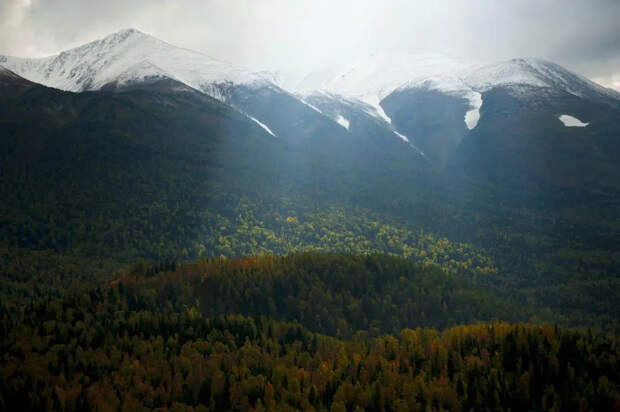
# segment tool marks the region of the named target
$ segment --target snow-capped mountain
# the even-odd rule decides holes
[[[473,143],[488,145],[513,132],[520,133],[527,129],[528,136],[548,136],[551,130],[559,136],[568,133],[606,133],[617,126],[620,107],[620,94],[573,73],[556,64],[538,59],[517,59],[485,64],[438,55],[418,55],[382,52],[373,54],[345,67],[333,67],[301,73],[255,71],[239,68],[201,53],[177,47],[132,28],[50,57],[35,59],[0,56],[0,64],[28,80],[64,90],[79,92],[90,90],[122,90],[154,84],[183,85],[217,99],[239,112],[257,125],[269,136],[296,143],[337,144],[350,140],[356,144],[389,150],[406,148],[420,158],[443,167],[450,164],[455,153],[459,152],[463,163],[463,153],[470,157],[484,150]],[[561,119],[574,118],[570,123],[584,126],[569,126]],[[469,150],[460,150],[464,144]],[[490,156],[499,156],[497,151]]]
[[[340,130],[338,126],[327,117],[317,113],[296,97],[271,82],[269,73],[249,71],[215,59],[204,54],[175,46],[134,29],[126,29],[76,48],[46,58],[34,59],[0,56],[0,63],[28,80],[62,90],[77,92],[97,90],[123,90],[157,83],[163,80],[176,84],[179,91],[184,89],[179,85],[184,85],[217,99],[234,108],[263,129],[268,135],[292,141],[301,141],[313,137],[317,130]]]
[[[554,63],[542,59],[530,58],[517,58],[506,61],[491,64],[479,65],[467,68],[461,71],[459,77],[473,89],[479,92],[484,92],[499,86],[525,86],[557,89],[581,97],[603,96],[618,99],[620,94],[614,90],[605,88]]]
[[[163,80],[186,86],[215,98],[229,105],[257,124],[270,136],[298,142],[324,135],[335,136],[348,133],[328,117],[314,110],[299,98],[276,85],[272,80],[274,74],[267,72],[254,72],[220,61],[201,53],[177,47],[134,29],[126,29],[76,48],[46,58],[30,59],[6,56],[0,56],[0,63],[27,80],[63,90],[77,92],[97,90],[120,90],[158,83]]]
[[[318,90],[351,98],[355,98],[371,104],[380,101],[397,89],[412,87],[431,82],[437,90],[449,91],[467,89],[481,93],[498,86],[516,85],[556,88],[578,96],[597,94],[618,99],[620,94],[614,90],[605,88],[554,63],[536,58],[517,58],[505,61],[490,63],[483,63],[461,60],[441,55],[430,55],[375,53],[346,68],[337,67],[311,71],[298,81],[290,81],[291,75],[281,83],[297,93],[308,94]]]
[[[516,59],[488,64],[473,63],[439,55],[419,55],[375,53],[347,68],[335,68],[313,71],[297,82],[289,83],[293,90],[302,95],[311,95],[319,92],[341,96],[348,100],[358,100],[375,108],[377,116],[391,124],[391,117],[386,114],[381,102],[392,93],[399,90],[423,88],[465,98],[469,103],[469,108],[463,113],[463,119],[468,129],[474,129],[479,118],[479,110],[482,104],[482,93],[497,87],[510,87],[516,94],[525,87],[530,91],[539,93],[551,90],[564,92],[578,96],[598,100],[620,99],[620,93],[603,87],[556,64],[539,59]]]
[[[481,160],[476,154],[487,149],[473,144],[479,136],[486,135],[483,146],[497,145],[506,135],[526,133],[539,141],[542,137],[557,134],[559,141],[566,132],[558,120],[564,115],[575,117],[585,124],[591,119],[601,117],[600,121],[589,123],[593,129],[619,126],[608,123],[614,117],[612,113],[620,109],[620,96],[617,92],[602,87],[553,63],[538,59],[512,59],[507,61],[488,64],[478,64],[403,83],[379,102],[392,121],[392,126],[407,136],[430,157],[445,165],[452,163],[455,152],[465,153],[458,149],[464,144],[470,147],[467,151],[467,156]],[[500,152],[496,151],[490,157],[498,157]],[[506,145],[507,153],[515,148]],[[558,147],[558,153],[567,147]],[[460,161],[466,163],[474,160]]]
[[[464,138],[476,128],[489,107],[485,96],[501,90],[536,112],[541,113],[549,107],[557,106],[558,113],[549,113],[547,121],[553,125],[562,114],[576,116],[580,113],[563,113],[562,104],[569,96],[582,100],[583,104],[601,103],[614,108],[620,108],[620,94],[600,86],[554,63],[534,58],[518,59],[486,64],[467,62],[436,55],[392,55],[383,53],[372,55],[345,69],[326,69],[312,72],[294,87],[302,98],[329,115],[333,120],[343,124],[345,118],[350,131],[360,127],[354,123],[361,121],[367,113],[384,122],[384,127],[405,139],[433,160],[445,165]],[[500,104],[500,100],[494,100],[494,106]],[[350,111],[357,108],[357,116]]]
[[[450,73],[469,66],[471,63],[440,55],[422,55],[398,53],[377,52],[359,60],[349,67],[337,67],[311,71],[298,82],[289,82],[289,87],[301,95],[309,95],[319,91],[341,96],[349,100],[356,100],[364,103],[374,108],[376,115],[388,123],[392,122],[379,103],[388,95],[404,83],[424,79],[430,76],[445,73]]]
[[[165,78],[172,79],[220,99],[218,85],[223,84],[261,85],[270,82],[264,76],[236,67],[195,51],[177,47],[134,29],[126,29],[76,48],[65,51],[57,55],[38,59],[27,59],[0,55],[0,63],[27,79],[47,86],[69,91],[97,90],[109,86],[121,87],[126,85]]]
[[[312,70],[306,74],[247,70],[218,60],[202,53],[178,47],[134,29],[125,29],[103,38],[53,56],[35,59],[4,56],[0,55],[0,64],[30,81],[69,91],[95,90],[111,86],[118,87],[165,78],[172,79],[225,101],[220,85],[273,86],[277,84],[289,92],[301,95],[323,92],[366,103],[377,110],[377,115],[389,122],[380,102],[396,90],[420,87],[461,95],[469,99],[473,109],[479,105],[479,94],[499,86],[551,88],[579,96],[620,99],[620,93],[598,85],[553,63],[538,59],[516,59],[489,64],[482,64],[437,54],[420,55],[403,53],[377,52],[360,59],[351,65]]]
[[[453,72],[462,68],[468,67],[469,63],[441,55],[422,55],[384,52],[372,54],[358,61],[349,67],[310,72],[301,82],[294,86],[295,90],[302,93],[323,90],[335,94],[357,98],[363,101],[381,100],[394,90],[406,82],[422,79],[432,75]]]

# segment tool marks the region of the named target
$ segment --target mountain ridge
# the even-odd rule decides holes
[[[392,151],[408,147],[418,154],[417,158],[443,169],[456,163],[469,166],[480,159],[455,159],[454,153],[466,153],[470,156],[485,148],[473,148],[469,138],[486,122],[493,122],[492,127],[482,127],[495,134],[479,141],[485,145],[499,143],[506,134],[519,134],[533,122],[537,126],[528,129],[527,136],[534,136],[530,149],[539,150],[546,133],[553,133],[557,147],[550,146],[544,158],[564,149],[562,140],[578,133],[595,137],[592,145],[583,143],[583,149],[601,154],[601,143],[610,153],[606,158],[613,159],[616,148],[606,136],[617,126],[613,119],[620,108],[620,95],[558,65],[541,59],[521,58],[486,64],[467,62],[440,55],[424,55],[376,53],[342,70],[331,69],[311,76],[312,88],[301,84],[289,89],[282,88],[276,76],[264,71],[256,72],[239,68],[212,58],[205,54],[177,47],[134,29],[125,29],[101,39],[44,59],[23,59],[0,56],[0,63],[24,78],[53,87],[76,92],[98,90],[118,91],[129,88],[167,85],[180,91],[190,88],[225,103],[262,128],[269,136],[297,144],[324,145],[340,145],[339,141],[355,139],[369,148]],[[571,134],[559,127],[559,118],[565,115],[580,119],[587,127]],[[519,119],[504,118],[501,111],[489,104],[503,106]],[[544,180],[546,171],[543,165],[535,174]],[[507,145],[501,152],[503,157],[515,148]],[[460,150],[463,143],[472,146],[466,151]],[[485,174],[496,174],[498,170],[488,170]],[[580,156],[577,151],[566,156]]]
[[[34,59],[0,56],[0,63],[29,80],[59,89],[78,92],[99,89],[116,83],[120,86],[143,80],[150,77],[166,77],[179,81],[220,99],[213,84],[232,83],[238,84],[269,83],[267,78],[215,59],[203,53],[175,46],[135,29],[125,29],[100,39],[49,57]]]
[[[257,83],[279,87],[293,94],[305,95],[321,91],[363,101],[374,106],[392,92],[432,80],[438,82],[442,79],[458,79],[478,93],[497,86],[523,84],[542,87],[563,86],[566,91],[579,95],[588,88],[608,97],[620,100],[620,93],[602,86],[555,63],[539,58],[515,58],[498,62],[482,63],[457,59],[439,54],[375,53],[343,68],[334,67],[321,70],[311,70],[298,82],[278,81],[278,73],[272,71],[244,69],[214,58],[204,53],[176,46],[133,28],[127,28],[102,38],[48,57],[38,58],[24,58],[0,55],[0,64],[29,80],[49,86],[71,91],[97,90],[113,82],[127,83],[151,76],[166,76],[217,97],[221,97],[209,84],[233,83],[246,85]],[[566,79],[579,87],[571,89]],[[171,58],[179,60],[172,64]]]

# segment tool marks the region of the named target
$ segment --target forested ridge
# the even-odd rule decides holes
[[[129,296],[137,295],[137,291],[152,304],[170,305],[177,310],[187,307],[195,307],[207,315],[214,316],[230,313],[238,313],[254,317],[264,315],[284,321],[296,321],[313,331],[343,338],[350,337],[359,330],[374,336],[384,333],[397,333],[405,327],[432,327],[442,329],[451,325],[496,319],[511,321],[528,320],[539,312],[517,304],[515,300],[501,296],[469,279],[463,274],[447,273],[434,264],[414,264],[410,259],[380,254],[363,255],[315,254],[305,253],[281,257],[277,256],[254,257],[230,260],[218,258],[180,265],[173,271],[163,271],[153,275],[158,268],[137,263],[129,273],[118,278]]]
[[[451,410],[549,410],[602,411],[620,407],[620,346],[615,335],[525,323],[490,322],[448,327],[442,331],[427,328],[476,319],[487,320],[494,315],[471,305],[477,302],[495,313],[503,310],[496,301],[458,277],[396,257],[341,255],[298,254],[285,257],[270,257],[233,260],[219,259],[180,265],[170,261],[153,264],[141,263],[99,281],[85,279],[70,287],[47,287],[63,280],[42,277],[37,288],[22,290],[15,286],[29,280],[25,277],[3,285],[0,318],[0,408],[30,410],[300,410]]]

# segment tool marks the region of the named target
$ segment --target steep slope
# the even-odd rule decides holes
[[[8,94],[15,96],[19,95],[25,92],[35,86],[35,84],[23,78],[12,71],[1,65],[0,66],[0,87]]]
[[[8,245],[32,248],[70,249],[86,255],[105,253],[145,256],[177,252],[218,236],[222,227],[214,222],[236,217],[236,209],[241,199],[251,199],[271,210],[289,197],[308,197],[318,209],[357,199],[358,204],[374,202],[372,184],[411,175],[415,168],[415,151],[382,150],[371,142],[362,142],[326,117],[303,103],[298,103],[342,134],[316,134],[318,140],[293,144],[273,136],[246,115],[221,102],[182,84],[168,79],[122,90],[75,93],[39,86],[6,71],[0,77],[0,190],[2,196],[0,226],[2,241]]]
[[[532,190],[536,187],[556,186],[598,190],[597,187],[613,186],[618,189],[617,180],[620,170],[616,165],[620,155],[620,95],[616,92],[602,87],[553,63],[537,59],[514,59],[504,62],[467,69],[462,74],[462,82],[481,95],[483,101],[479,126],[463,134],[458,145],[452,147],[455,157],[452,165],[464,170],[473,177],[513,188],[519,187],[518,192]],[[566,127],[561,120],[565,116],[575,117],[583,127],[577,128]]]
[[[391,141],[394,135],[404,141],[420,155],[426,157],[425,150],[421,150],[417,140],[412,139],[395,125],[383,109],[382,100],[403,83],[435,73],[454,70],[466,64],[440,55],[423,55],[385,53],[375,53],[360,60],[348,67],[337,67],[312,71],[296,82],[288,82],[289,87],[293,89],[307,101],[313,101],[326,112],[331,113],[330,117],[340,124],[346,124],[348,116],[354,118],[358,124],[352,126],[354,130],[363,131],[367,138],[375,139],[379,135],[388,136],[386,144],[395,144]],[[347,118],[343,113],[349,113]],[[369,116],[375,119],[370,121]]]
[[[285,78],[283,82],[308,102],[319,108],[341,125],[347,122],[350,116],[356,124],[350,124],[349,130],[356,130],[373,139],[380,135],[387,136],[383,139],[390,145],[396,144],[391,140],[395,136],[404,141],[419,154],[423,157],[427,157],[425,141],[410,133],[410,129],[404,128],[398,123],[393,123],[392,114],[386,113],[385,98],[403,85],[443,73],[451,73],[469,66],[469,63],[440,55],[420,55],[401,53],[378,52],[361,59],[347,67],[335,67],[312,71],[296,81]],[[431,161],[437,160],[433,155],[431,150]],[[469,92],[465,97],[471,97]]]
[[[28,59],[0,56],[0,63],[27,79],[47,86],[69,91],[116,90],[143,88],[154,83],[161,87],[161,79],[173,80],[174,87],[185,85],[233,106],[273,136],[297,142],[324,136],[337,137],[343,133],[329,118],[318,115],[298,99],[272,83],[265,75],[251,72],[217,60],[203,54],[174,46],[134,29],[126,29],[58,55],[40,59]]]
[[[477,126],[480,115],[479,109],[482,104],[482,96],[466,86],[458,78],[450,77],[436,77],[402,86],[387,96],[381,103],[390,117],[392,126],[403,134],[410,136],[413,143],[422,150],[431,161],[442,168],[446,166],[451,155],[462,139],[469,131]]]
[[[289,83],[308,101],[314,100],[317,107],[331,95],[331,109],[321,108],[333,113],[332,118],[337,121],[347,117],[342,114],[354,106],[383,122],[384,133],[391,131],[407,138],[410,143],[421,150],[431,162],[442,168],[450,166],[452,155],[466,136],[477,127],[481,119],[481,109],[484,105],[484,94],[498,88],[504,88],[514,97],[528,104],[528,100],[540,99],[544,95],[550,102],[559,95],[571,95],[582,100],[584,106],[591,102],[605,111],[618,109],[620,104],[620,93],[604,88],[553,63],[538,59],[516,59],[489,64],[475,64],[435,55],[414,55],[383,53],[376,53],[347,68],[334,68],[312,72],[300,81]],[[550,114],[549,122],[553,124],[559,116],[570,113],[559,112]],[[528,133],[539,136],[545,132],[541,129],[530,129]],[[335,109],[340,100],[340,107]]]
[[[455,153],[453,166],[464,170],[471,176],[505,186],[507,191],[519,188],[513,195],[536,186],[578,187],[589,190],[618,190],[620,147],[620,111],[616,105],[604,103],[605,99],[592,99],[587,96],[579,96],[554,88],[512,84],[494,87],[483,93],[484,102],[480,124],[463,138]],[[583,127],[569,127],[562,122],[563,115],[577,119]]]
[[[213,214],[224,207],[228,194],[241,192],[248,196],[274,184],[281,172],[277,166],[286,147],[247,117],[220,102],[192,89],[180,92],[171,84],[162,84],[149,90],[136,89],[112,93],[108,92],[70,93],[48,88],[17,78],[8,79],[5,75],[0,82],[0,179],[2,216],[0,224],[2,242],[14,246],[75,251],[87,255],[114,254],[149,255],[164,247],[172,250],[196,237]]]
[[[317,111],[329,117],[350,133],[362,140],[384,148],[389,147],[398,150],[407,150],[412,149],[421,159],[426,160],[425,154],[410,141],[408,137],[398,132],[391,124],[387,123],[377,115],[376,109],[372,106],[359,100],[345,98],[341,96],[324,92],[317,92],[300,96],[304,101]]]
[[[285,80],[290,92],[276,85],[277,75],[240,69],[200,53],[176,47],[131,28],[52,57],[40,59],[23,59],[0,56],[0,63],[27,79],[53,87],[71,91],[102,90],[118,91],[143,88],[151,85],[192,88],[224,102],[238,111],[273,137],[310,147],[329,146],[336,152],[347,153],[355,138],[364,150],[386,151],[398,157],[404,143],[419,157],[441,169],[450,168],[452,163],[462,164],[470,171],[478,166],[466,166],[475,160],[462,159],[463,150],[458,161],[452,162],[452,157],[468,135],[475,134],[485,108],[485,95],[501,88],[510,96],[537,111],[530,103],[546,101],[540,108],[553,123],[563,116],[571,116],[586,124],[577,114],[582,111],[574,102],[566,108],[553,100],[569,95],[580,99],[584,107],[592,102],[605,113],[600,115],[612,123],[603,126],[613,134],[615,111],[620,110],[620,94],[602,87],[555,64],[537,59],[517,59],[491,64],[475,64],[437,55],[419,55],[376,53],[347,67],[313,71],[296,81]],[[528,135],[541,137],[545,130],[529,128]],[[539,124],[528,117],[523,117],[516,123]],[[557,112],[544,112],[551,106],[556,107]],[[498,108],[488,108],[490,114]]]
[[[612,182],[617,174],[608,165],[613,163],[620,153],[612,137],[620,131],[619,117],[620,101],[618,93],[600,86],[555,64],[537,59],[514,59],[504,62],[469,67],[450,74],[445,74],[405,83],[386,97],[381,103],[395,128],[406,135],[432,159],[444,167],[452,167],[455,161],[478,178],[485,169],[484,176],[497,176],[526,175],[537,183],[567,185],[584,184],[600,179]],[[598,118],[597,124],[589,129],[575,130],[559,127],[558,119],[565,115],[576,117],[584,124],[591,115]],[[558,161],[567,150],[579,155],[579,164],[590,170],[606,170],[592,174],[571,171],[568,160]],[[503,135],[523,135],[501,149]],[[536,171],[526,164],[534,158],[541,159]],[[505,162],[508,158],[518,152],[521,162]],[[488,134],[483,143],[477,135]],[[452,155],[458,151],[458,158],[453,161]],[[496,166],[487,170],[483,164]],[[470,148],[460,150],[461,144]]]

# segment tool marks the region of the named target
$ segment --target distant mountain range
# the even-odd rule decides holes
[[[345,68],[332,68],[295,76],[286,76],[242,69],[197,52],[177,47],[132,28],[53,56],[37,59],[0,56],[0,64],[25,79],[65,91],[123,90],[148,87],[166,80],[172,89],[198,91],[218,100],[252,121],[270,136],[292,142],[316,141],[323,142],[352,136],[380,148],[387,146],[412,151],[413,158],[443,170],[450,170],[487,180],[501,179],[518,184],[524,179],[538,183],[571,186],[603,181],[614,186],[617,182],[616,165],[620,151],[615,137],[620,136],[620,94],[596,84],[553,63],[537,59],[517,59],[491,64],[477,64],[435,55],[398,55],[378,52]],[[568,124],[560,119],[576,119]]]

